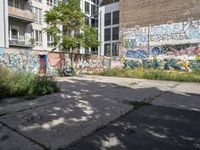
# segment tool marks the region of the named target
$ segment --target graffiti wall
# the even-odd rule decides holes
[[[85,55],[77,54],[75,58],[76,70],[82,72],[99,72],[103,71],[103,57],[94,55]]]
[[[14,50],[16,49],[10,50],[5,50],[2,48],[0,48],[0,66],[6,66],[14,70],[19,71],[31,72],[37,74],[38,74],[57,75],[57,69],[62,67],[65,63],[71,63],[66,60],[69,60],[69,56],[67,56],[62,53],[55,52],[43,53],[38,52],[40,51],[26,50]]]
[[[104,55],[104,63],[103,64],[105,69],[112,68],[112,69],[117,68],[123,68],[124,67],[124,63],[123,65],[122,61],[120,57],[105,57]]]
[[[127,68],[141,68],[139,67],[148,68],[156,68],[165,69],[169,70],[169,69],[185,71],[200,71],[200,60],[199,62],[200,54],[200,21],[192,21],[190,22],[183,22],[179,23],[167,24],[157,26],[153,26],[137,28],[125,29],[123,30],[124,44],[124,48],[123,55],[125,59],[124,62],[124,66]]]
[[[38,57],[33,51],[29,50],[26,50],[22,51],[18,51],[14,53],[15,52],[9,52],[1,51],[0,56],[0,66],[7,66],[13,69],[14,70],[19,70],[27,72],[32,72],[37,73],[39,68],[39,62]]]

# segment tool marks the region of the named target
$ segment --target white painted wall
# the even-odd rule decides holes
[[[0,43],[0,47],[2,47],[7,48],[8,46],[8,1],[6,0],[0,0],[0,36],[1,34]]]

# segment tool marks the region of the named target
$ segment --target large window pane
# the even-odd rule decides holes
[[[119,24],[119,11],[115,11],[117,12],[113,12],[113,24]]]
[[[112,30],[112,40],[119,40],[119,27],[114,27]]]
[[[118,56],[119,54],[119,44],[117,43],[112,43],[112,56]]]
[[[110,41],[111,39],[111,30],[112,29],[108,28],[103,31],[105,31],[104,34],[104,41]]]
[[[104,55],[110,57],[111,55],[111,44],[110,43],[106,43],[105,45],[104,43]]]
[[[85,12],[86,14],[90,14],[90,4],[87,2],[85,2]]]
[[[106,15],[105,13],[105,21],[104,19],[105,23],[105,26],[111,25],[111,13],[107,13]]]

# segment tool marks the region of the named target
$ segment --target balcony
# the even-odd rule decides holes
[[[16,36],[12,36],[9,40],[9,45],[12,46],[27,47],[32,47],[31,38],[21,38]]]
[[[17,8],[9,6],[8,9],[9,18],[10,17],[15,18],[21,20],[25,22],[30,23],[34,22],[35,18],[34,12],[33,14],[30,10],[23,9],[25,10]]]

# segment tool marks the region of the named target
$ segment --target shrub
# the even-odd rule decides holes
[[[10,69],[3,67],[1,67],[0,70],[0,99],[7,97],[19,97],[32,98],[37,96],[44,95],[59,91],[59,90],[56,85],[56,82],[52,79],[54,78],[44,77],[40,77],[39,75],[35,75],[31,73],[18,72],[12,71]]]

